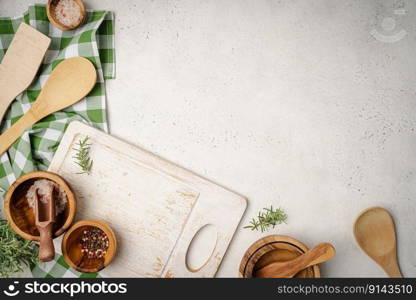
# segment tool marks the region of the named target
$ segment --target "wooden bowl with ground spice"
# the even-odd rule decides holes
[[[280,235],[271,235],[260,239],[253,243],[244,255],[241,261],[239,271],[239,277],[246,278],[253,278],[256,271],[269,264],[275,262],[284,262],[292,260],[306,252],[309,248],[299,241],[288,236]],[[320,278],[320,269],[318,265],[314,265],[301,271],[294,276],[296,278]]]
[[[47,15],[49,20],[53,25],[62,30],[65,31],[76,29],[78,27],[82,24],[86,16],[86,10],[84,4],[82,0],[49,0],[46,9]]]
[[[104,222],[96,220],[82,220],[75,223],[65,234],[62,241],[62,253],[65,260],[71,267],[80,272],[87,273],[94,273],[101,270],[110,264],[116,254],[117,246],[115,235],[111,228]]]
[[[39,171],[26,174],[19,178],[7,191],[4,202],[4,211],[11,227],[15,232],[25,239],[35,241],[40,241],[40,235],[35,222],[34,201],[33,197],[35,192],[40,197],[46,196],[45,193],[50,187],[54,193],[55,201],[55,207],[56,221],[53,226],[54,237],[61,235],[64,231],[68,229],[72,223],[76,212],[76,198],[71,188],[62,177],[54,173]]]

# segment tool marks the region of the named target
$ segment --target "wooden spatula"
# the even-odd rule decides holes
[[[50,261],[54,258],[55,254],[54,246],[53,241],[53,227],[56,219],[55,212],[55,204],[54,189],[52,186],[50,190],[47,195],[42,195],[43,202],[39,197],[36,191],[35,196],[35,223],[40,234],[39,259],[44,262]]]
[[[96,71],[93,64],[87,59],[80,57],[66,59],[62,62],[53,70],[38,97],[28,112],[24,115],[10,128],[0,135],[0,155],[4,153],[23,133],[29,127],[48,115],[70,106],[82,99],[89,93],[96,83]]]
[[[401,278],[402,276],[397,259],[396,236],[394,223],[392,218],[388,211],[381,207],[373,207],[363,211],[355,222],[353,231],[356,239],[359,245],[367,255],[380,265],[389,276]]]
[[[265,266],[261,268],[255,272],[254,276],[260,278],[290,278],[292,277],[302,270],[308,267],[327,261],[331,259],[335,256],[335,249],[331,244],[327,243],[321,243],[306,252],[298,257],[290,261],[284,262],[275,262]]]
[[[18,95],[28,88],[36,74],[47,50],[50,44],[51,39],[25,23],[21,23],[9,46],[7,51],[0,65],[0,123],[9,106]]]

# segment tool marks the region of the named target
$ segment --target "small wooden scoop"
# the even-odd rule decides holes
[[[40,240],[39,259],[44,262],[50,261],[54,258],[55,254],[54,246],[53,241],[53,229],[56,218],[55,213],[55,204],[54,189],[52,186],[50,193],[42,198],[47,199],[46,203],[40,200],[36,191],[35,196],[35,223],[40,234]]]
[[[3,133],[0,137],[0,155],[4,153],[23,133],[26,129],[34,124],[48,115],[63,109],[72,105],[84,98],[92,89],[96,82],[96,71],[93,64],[87,59],[80,57],[66,59],[62,62],[53,70],[43,88],[37,99],[27,113],[20,118],[14,125]]]
[[[23,92],[31,83],[37,72],[51,41],[51,39],[25,23],[21,23],[9,46],[7,51],[1,63],[0,68],[0,123],[9,106],[19,94]]]
[[[255,272],[254,277],[261,278],[291,278],[297,274],[297,273],[306,268],[332,259],[335,255],[335,249],[331,244],[327,243],[321,243],[306,252],[298,257],[290,261],[284,262],[275,262],[265,266],[266,267],[261,268]]]
[[[394,223],[392,218],[388,211],[381,207],[373,207],[363,211],[355,222],[353,232],[358,243],[364,252],[384,269],[385,272],[391,277],[401,278],[402,276],[397,259],[396,236]]]

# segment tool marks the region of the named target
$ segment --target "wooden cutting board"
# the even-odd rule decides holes
[[[214,277],[231,240],[246,208],[246,199],[163,159],[147,151],[129,144],[98,130],[79,122],[74,122],[69,125],[48,171],[57,173],[65,178],[74,190],[78,199],[77,219],[101,219],[108,223],[116,233],[119,249],[115,259],[103,272],[105,276],[118,277]],[[216,231],[216,237],[209,246],[206,241],[192,246],[193,255],[199,251],[204,252],[210,247],[210,255],[200,268],[192,269],[186,264],[188,249],[197,233],[208,225]],[[87,136],[91,139],[90,157],[94,160],[90,175],[81,173],[73,158],[77,141]]]

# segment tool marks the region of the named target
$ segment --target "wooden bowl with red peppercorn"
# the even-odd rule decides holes
[[[75,223],[64,235],[62,243],[62,251],[65,261],[73,268],[82,273],[94,273],[100,271],[111,263],[115,255],[117,247],[116,239],[113,231],[106,223],[96,220],[82,220]]]

